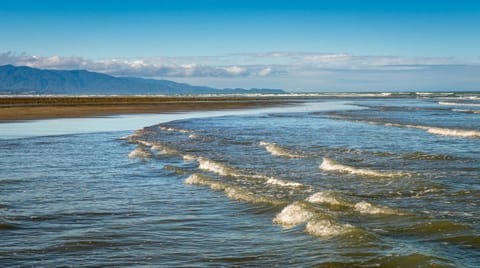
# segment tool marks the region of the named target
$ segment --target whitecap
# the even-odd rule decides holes
[[[391,172],[379,171],[367,169],[357,168],[350,166],[338,163],[335,161],[328,158],[324,157],[321,166],[320,164],[320,169],[326,171],[330,171],[344,173],[349,173],[355,175],[363,176],[378,177],[395,177],[408,175],[409,174],[397,172]]]
[[[194,185],[200,185],[207,186],[214,190],[223,190],[227,188],[227,187],[228,186],[223,183],[214,180],[206,176],[199,174],[191,174],[184,182],[185,184]]]
[[[187,154],[188,155],[183,155],[183,160],[186,161],[195,161],[197,158],[195,156]]]
[[[306,200],[307,201],[311,203],[321,204],[338,205],[347,206],[351,206],[347,201],[343,200],[339,197],[337,193],[330,191],[321,191],[323,192],[318,192],[308,197]]]
[[[277,214],[273,220],[273,223],[281,225],[286,228],[290,228],[295,226],[306,222],[312,218],[314,214],[306,205],[299,202],[296,202],[289,205],[282,209],[282,211]]]
[[[182,129],[171,127],[163,126],[159,126],[159,130],[160,129],[164,131],[173,132],[178,132],[186,134],[186,133],[190,133],[193,131]]]
[[[295,153],[281,147],[274,143],[266,142],[263,141],[259,143],[259,145],[265,147],[265,148],[271,155],[276,156],[291,158],[304,158],[305,156]]]
[[[442,105],[451,106],[465,106],[476,107],[480,107],[480,103],[466,103],[450,102],[439,102],[438,104]]]
[[[285,204],[285,202],[280,200],[271,198],[256,194],[248,190],[233,186],[229,186],[224,189],[225,195],[229,198],[234,200],[247,202],[252,203],[264,203],[274,205],[280,205]]]
[[[390,127],[407,128],[419,129],[431,134],[436,135],[455,137],[472,138],[480,138],[480,130],[471,130],[451,128],[446,128],[429,126],[417,125],[402,124],[396,123],[388,123],[375,121],[355,120],[353,121],[363,123],[374,125],[382,125]],[[336,117],[339,118],[349,120],[354,120],[343,117]]]
[[[199,169],[205,170],[208,171],[224,176],[240,176],[236,173],[230,168],[220,163],[214,161],[207,158],[201,157],[200,157],[196,159],[198,161],[199,165]]]
[[[194,133],[190,134],[188,137],[191,139],[198,139],[201,137]]]
[[[430,127],[418,127],[425,130],[429,133],[437,135],[450,136],[457,137],[476,138],[480,138],[480,131],[474,130],[451,129],[446,128]]]
[[[292,188],[304,187],[304,185],[300,183],[296,182],[293,182],[285,180],[274,178],[270,178],[265,182],[268,184],[280,186],[285,187],[294,187]]]
[[[452,109],[452,111],[457,112],[459,112],[471,114],[480,114],[480,110],[476,110],[460,109]]]
[[[151,148],[151,149],[156,151],[160,154],[164,154],[169,155],[179,154],[180,153],[176,150],[167,146],[160,144],[153,144]]]
[[[131,158],[148,158],[152,156],[153,155],[149,152],[144,150],[144,148],[140,147],[138,147],[129,153],[128,157]]]
[[[318,219],[314,219],[309,221],[306,226],[305,229],[306,232],[312,235],[322,237],[328,237],[341,235],[355,230],[356,228],[349,224],[341,224],[334,221],[330,219],[324,219],[320,218]]]
[[[354,207],[355,211],[365,214],[376,214],[397,215],[401,215],[404,213],[401,213],[397,210],[384,206],[374,205],[370,203],[365,201],[361,201],[361,202],[356,203]]]

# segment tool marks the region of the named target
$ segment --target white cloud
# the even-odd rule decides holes
[[[468,85],[473,87],[480,83],[480,59],[471,58],[473,62],[464,62],[451,58],[383,56],[355,55],[344,53],[279,52],[255,53],[243,53],[215,56],[155,57],[131,59],[117,58],[95,60],[81,57],[71,57],[30,55],[23,53],[6,52],[0,54],[0,65],[9,64],[51,69],[84,69],[119,76],[135,76],[149,78],[161,78],[194,83],[199,80],[201,84],[230,87],[241,87],[247,85],[253,87],[277,87],[319,89],[341,89],[378,87],[395,84],[405,88],[417,85],[425,86],[429,85],[459,85],[464,88]]]
[[[247,72],[245,68],[237,66],[232,66],[224,68],[227,73],[234,75],[241,75],[246,73]]]
[[[266,67],[268,68],[265,68],[261,70],[257,73],[260,76],[267,76],[271,74],[272,73],[272,69],[270,67]]]

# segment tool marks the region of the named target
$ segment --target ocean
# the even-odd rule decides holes
[[[49,131],[49,120],[6,125],[11,129],[0,134],[0,267],[360,267],[480,267],[480,93],[386,93],[380,94],[340,94],[298,95],[305,103],[284,107],[239,111],[161,115],[146,121],[126,117],[105,129],[105,124],[88,131]],[[97,125],[106,118],[89,118],[89,125]],[[14,133],[17,126],[23,133]]]

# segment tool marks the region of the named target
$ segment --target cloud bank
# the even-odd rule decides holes
[[[322,91],[357,90],[361,91],[394,90],[480,90],[480,63],[478,58],[470,62],[461,61],[453,58],[443,58],[384,56],[353,55],[345,53],[278,52],[258,53],[241,53],[217,56],[179,57],[156,57],[133,59],[114,58],[110,59],[90,59],[81,57],[39,56],[22,53],[6,52],[0,54],[0,65],[9,64],[49,69],[84,69],[119,76],[135,76],[147,78],[166,79],[218,87],[257,87],[280,88],[303,91],[318,90]]]

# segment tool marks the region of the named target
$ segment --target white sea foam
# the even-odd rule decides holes
[[[224,184],[220,182],[214,180],[206,176],[198,174],[191,174],[184,182],[185,184],[194,185],[198,185],[209,186],[211,189],[216,190],[223,190],[227,188],[228,187]]]
[[[306,200],[307,201],[311,203],[321,204],[338,205],[346,206],[350,206],[349,202],[346,201],[341,199],[336,193],[329,191],[321,191],[323,192],[318,192],[308,197]]]
[[[376,205],[374,205],[370,203],[365,201],[361,201],[361,202],[356,203],[354,207],[355,211],[365,214],[378,214],[397,215],[403,215],[399,211],[388,207]]]
[[[183,155],[183,160],[188,161],[195,161],[197,158],[195,156],[187,154],[188,155]]]
[[[159,127],[159,128],[164,131],[175,132],[186,133],[190,133],[193,131],[182,129],[177,128],[162,126]]]
[[[224,176],[239,176],[239,174],[235,173],[232,169],[220,163],[214,161],[207,158],[201,157],[200,157],[196,159],[198,161],[199,165],[199,169],[200,169],[212,172]]]
[[[268,184],[280,186],[285,187],[294,187],[292,188],[304,187],[304,185],[300,183],[294,182],[289,181],[275,178],[270,178],[265,182]]]
[[[450,136],[456,137],[475,138],[480,138],[480,131],[474,130],[469,130],[453,129],[434,127],[417,127],[425,130],[429,133],[437,135]]]
[[[324,157],[321,166],[320,164],[320,169],[326,171],[330,171],[344,173],[349,173],[354,175],[374,177],[395,177],[408,175],[409,174],[397,172],[391,172],[379,171],[367,169],[357,168],[350,166],[338,163],[335,161],[328,158]]]
[[[428,133],[436,135],[447,136],[455,137],[472,138],[480,138],[480,131],[476,130],[453,129],[449,128],[434,127],[430,126],[412,125],[399,125],[399,127],[402,127],[420,129],[425,131]]]
[[[148,158],[152,156],[152,154],[144,149],[145,148],[139,147],[129,153],[128,157],[131,158]]]
[[[153,144],[151,148],[151,149],[156,151],[160,154],[173,155],[178,154],[180,153],[176,150],[167,146],[160,144]]]
[[[121,137],[120,139],[132,141],[136,138],[139,137],[145,133],[145,130],[144,129],[140,129],[135,131],[133,131],[135,132],[131,134],[126,136]]]
[[[452,109],[452,111],[457,112],[467,113],[474,114],[480,114],[480,110],[476,110],[460,109]]]
[[[265,148],[268,152],[274,156],[286,157],[291,158],[301,158],[305,157],[305,156],[295,153],[281,147],[274,143],[266,142],[263,141],[259,143],[259,145],[265,147]]]
[[[198,134],[193,133],[189,135],[189,138],[192,139],[198,139],[201,137],[197,135]]]
[[[439,102],[440,105],[455,106],[465,106],[476,107],[480,107],[480,103],[466,103],[450,102]]]
[[[306,205],[299,202],[295,202],[285,207],[282,211],[277,214],[273,220],[273,223],[282,225],[287,228],[290,228],[308,221],[315,215]]]
[[[138,144],[145,145],[143,146],[151,147],[153,144],[150,142],[149,142],[142,140],[136,140],[135,142]]]
[[[224,189],[225,195],[231,199],[241,201],[252,203],[262,203],[274,205],[281,205],[285,204],[285,202],[278,199],[271,198],[256,194],[250,191],[237,187],[231,186]]]
[[[355,227],[349,224],[341,224],[334,221],[330,219],[323,219],[313,219],[308,222],[305,228],[306,232],[312,235],[322,237],[328,237],[341,235],[355,230]]]
[[[391,127],[406,128],[410,128],[423,130],[428,133],[436,135],[456,137],[471,138],[480,138],[480,130],[471,130],[459,129],[445,128],[429,126],[415,125],[404,124],[394,123],[387,123],[374,121],[356,120],[354,121],[364,123],[375,125],[382,125]],[[338,117],[344,119],[344,117]],[[351,119],[346,119],[349,120]]]

